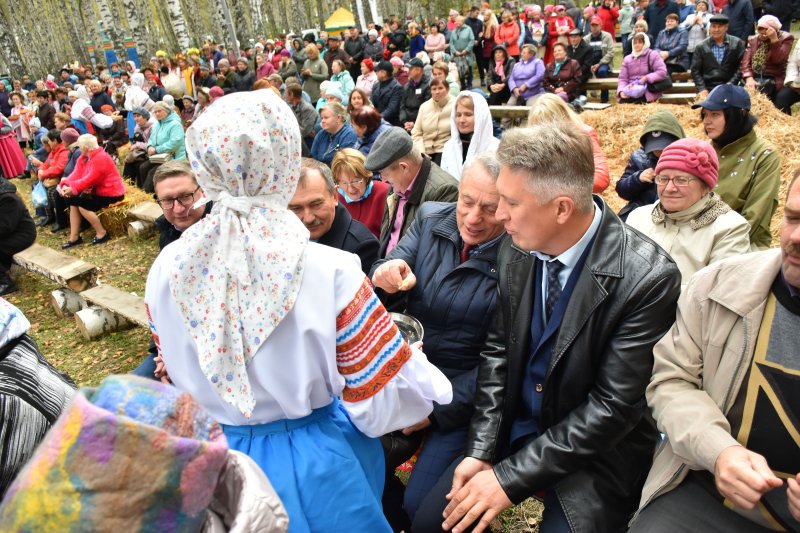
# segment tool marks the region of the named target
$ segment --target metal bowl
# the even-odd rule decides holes
[[[421,323],[415,318],[406,314],[390,312],[390,316],[398,328],[403,338],[410,344],[423,340],[424,333],[424,329]]]

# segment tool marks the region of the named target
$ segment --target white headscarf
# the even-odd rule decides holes
[[[144,76],[139,71],[131,76],[131,84],[125,93],[125,98],[124,107],[128,112],[138,107],[143,107],[149,111],[153,108],[154,102],[150,99],[148,94],[143,90],[144,80]]]
[[[640,52],[637,53],[633,47],[633,42],[631,49],[631,54],[635,59],[641,55],[646,54],[649,49],[650,43],[649,36],[645,33],[638,33],[633,36],[642,35],[644,40],[643,46]],[[630,38],[633,39],[633,37]]]
[[[170,289],[184,319],[184,324],[197,345],[199,362],[203,372],[223,399],[249,418],[255,405],[246,367],[259,348],[293,307],[300,288],[309,233],[299,219],[286,208],[295,191],[300,172],[301,140],[298,124],[289,106],[272,91],[254,91],[222,97],[208,108],[186,132],[187,154],[206,197],[197,204],[212,200],[215,206],[210,214],[186,230],[171,250],[174,257],[170,274]]]
[[[451,138],[444,144],[440,167],[460,182],[462,167],[478,154],[488,150],[496,150],[500,143],[493,135],[493,128],[490,110],[486,98],[471,91],[461,91],[454,100],[451,111]],[[474,127],[468,150],[465,159],[463,155],[462,144],[456,122],[456,110],[459,98],[463,96],[467,96],[473,101],[474,117]]]

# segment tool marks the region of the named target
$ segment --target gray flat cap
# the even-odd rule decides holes
[[[395,161],[411,152],[413,145],[411,137],[405,130],[399,127],[392,127],[385,130],[375,141],[365,161],[365,167],[371,171],[379,171],[389,166]]]

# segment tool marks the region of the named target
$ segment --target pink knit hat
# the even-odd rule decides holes
[[[666,169],[679,170],[696,177],[705,183],[709,188],[713,189],[718,181],[719,162],[715,150],[708,142],[692,138],[685,138],[674,142],[665,148],[660,156],[655,171],[656,175]]]

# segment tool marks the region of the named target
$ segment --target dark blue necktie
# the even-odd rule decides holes
[[[547,273],[547,294],[545,303],[546,321],[550,318],[557,302],[562,293],[562,289],[559,280],[559,274],[565,265],[556,259],[546,263]]]

